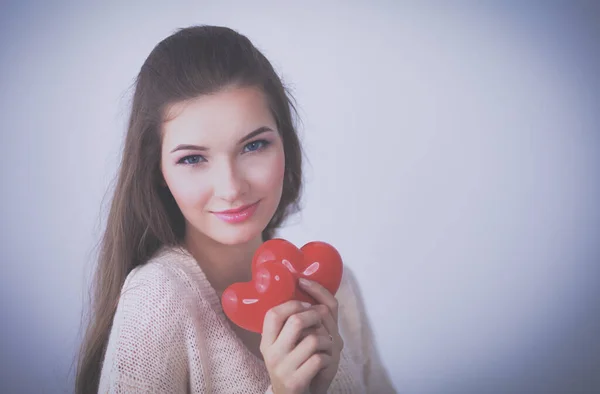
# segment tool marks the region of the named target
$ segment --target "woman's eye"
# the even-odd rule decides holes
[[[248,143],[244,148],[245,153],[246,152],[250,152],[255,151],[266,148],[269,144],[269,141],[263,140],[259,140]]]
[[[190,155],[182,158],[178,161],[178,164],[183,164],[192,165],[197,164],[201,162],[206,160],[200,155]]]

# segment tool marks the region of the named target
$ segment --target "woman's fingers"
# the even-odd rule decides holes
[[[324,324],[319,324],[319,325],[307,328],[301,331],[295,345],[296,347],[301,341],[301,340],[310,335],[314,334],[327,336],[329,334],[323,325]]]
[[[296,372],[295,375],[298,379],[311,381],[316,374],[321,370],[326,368],[332,363],[333,357],[325,353],[322,352],[314,354],[299,367]]]
[[[294,348],[304,330],[321,325],[321,315],[317,310],[310,308],[309,310],[291,315],[285,323],[278,337],[273,346],[279,349],[283,352],[288,353]]]
[[[260,346],[262,351],[270,347],[277,339],[281,330],[289,317],[294,314],[305,311],[310,307],[310,304],[292,300],[271,308],[266,314],[264,319],[262,337]]]
[[[324,288],[315,283],[308,293],[320,302],[327,303],[312,306],[295,301],[290,301],[273,308],[267,312],[264,322],[260,349],[263,355],[274,388],[281,392],[304,393],[320,371],[338,367],[341,338],[337,330],[337,320],[334,316],[332,310],[337,313],[337,300]]]
[[[331,335],[331,340],[333,341],[342,349],[344,344],[342,338],[339,334],[338,324],[334,319],[330,312],[329,308],[323,305],[316,305],[311,308],[315,310],[319,313],[323,325],[327,331],[328,335]]]
[[[314,298],[319,304],[323,304],[329,308],[334,319],[336,322],[338,319],[338,302],[336,298],[324,287],[318,283],[313,281],[308,280],[304,278],[300,278],[299,282],[302,289]]]
[[[329,355],[331,354],[333,345],[328,335],[329,334],[321,335],[312,334],[305,337],[289,354],[285,361],[290,369],[294,370],[298,369],[316,353],[324,352]]]

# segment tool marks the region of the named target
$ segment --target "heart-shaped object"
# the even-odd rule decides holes
[[[251,282],[237,282],[226,288],[221,297],[222,307],[229,319],[239,326],[250,331],[261,333],[265,314],[272,307],[293,299],[296,289],[296,280],[286,267],[277,262],[272,261],[265,263],[253,270],[253,277]]]
[[[261,333],[265,314],[271,308],[293,299],[316,304],[316,300],[301,289],[297,284],[298,278],[306,278],[319,283],[335,295],[340,285],[343,271],[343,263],[340,255],[334,247],[324,242],[314,241],[306,244],[300,249],[288,241],[281,239],[273,239],[263,243],[254,254],[251,268],[253,281],[235,283],[228,287],[224,292],[221,298],[223,309],[228,318],[237,325],[249,331]]]
[[[340,285],[343,272],[343,264],[342,259],[338,251],[331,245],[327,243],[319,241],[309,242],[299,249],[295,245],[284,239],[273,239],[263,243],[255,252],[251,268],[255,269],[267,262],[274,261],[279,262],[287,268],[293,274],[296,279],[305,278],[316,282],[328,289],[331,294],[335,295]],[[294,299],[313,304],[317,303],[315,299],[298,287]]]

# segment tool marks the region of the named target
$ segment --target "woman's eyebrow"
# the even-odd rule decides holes
[[[262,126],[248,134],[239,141],[238,144],[240,144],[256,136],[266,132],[272,132],[274,131],[270,128],[266,126]]]
[[[266,132],[273,132],[273,130],[267,126],[263,126],[251,132],[238,141],[238,145],[256,136]],[[173,153],[180,150],[191,150],[206,151],[210,150],[207,147],[188,144],[180,144],[169,153]]]

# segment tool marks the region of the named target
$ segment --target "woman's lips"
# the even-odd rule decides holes
[[[213,212],[218,218],[228,223],[240,223],[248,219],[253,215],[257,208],[260,201],[253,204],[244,206],[237,209],[217,212]]]

